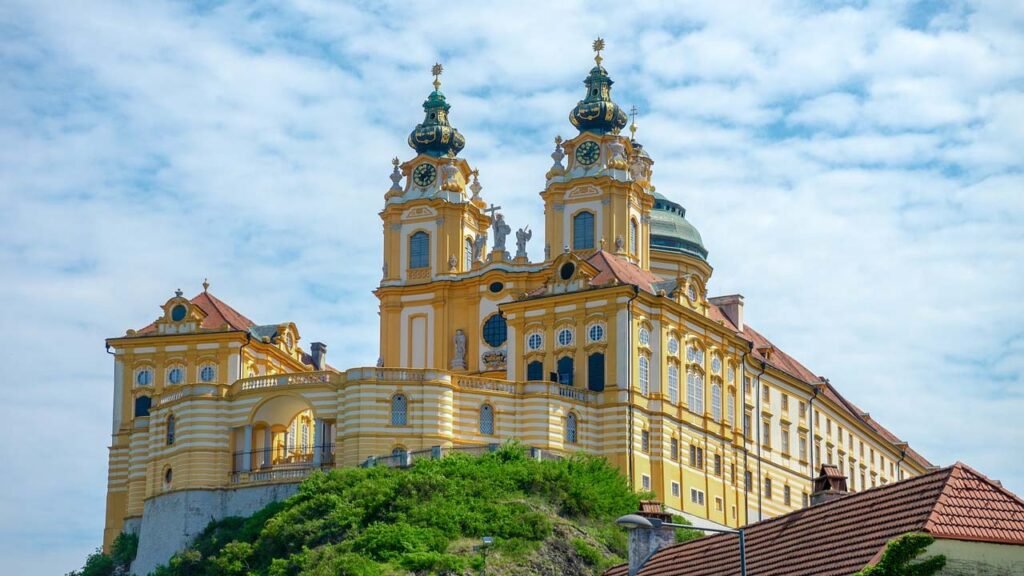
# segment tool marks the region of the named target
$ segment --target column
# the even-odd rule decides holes
[[[313,457],[312,463],[314,467],[319,467],[322,462],[322,455],[325,449],[325,428],[323,419],[319,418],[315,418],[314,422]]]
[[[268,467],[271,465],[272,451],[272,432],[269,426],[265,428],[264,437],[264,446],[262,467]]]
[[[243,431],[242,462],[241,471],[246,472],[251,471],[253,458],[252,442],[253,438],[253,426],[249,424],[243,427]]]

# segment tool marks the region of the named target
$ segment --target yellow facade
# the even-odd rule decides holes
[[[336,370],[326,365],[322,344],[303,347],[295,324],[256,325],[206,290],[188,300],[180,292],[165,302],[159,318],[146,328],[106,341],[115,361],[113,433],[110,457],[105,546],[130,522],[140,519],[147,499],[180,490],[216,490],[295,481],[317,468],[360,465],[379,457],[415,458],[433,449],[489,445],[515,439],[529,446],[561,454],[582,450],[604,456],[623,470],[637,490],[649,490],[672,509],[732,527],[804,506],[816,465],[835,462],[851,473],[851,487],[861,489],[923,472],[929,464],[816,377],[743,323],[741,296],[707,297],[712,270],[698,233],[685,220],[685,209],[654,192],[653,160],[635,138],[622,135],[625,115],[610,98],[611,81],[599,60],[587,79],[587,94],[570,115],[580,134],[557,144],[541,198],[545,212],[544,257],[531,260],[525,255],[528,231],[512,232],[498,212],[488,208],[471,164],[457,156],[466,141],[448,122],[448,106],[437,82],[424,107],[426,117],[409,138],[417,154],[405,163],[395,159],[391,188],[383,193],[383,275],[375,292],[380,302],[380,359],[378,366]]]

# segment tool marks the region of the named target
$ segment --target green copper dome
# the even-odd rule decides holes
[[[434,84],[435,90],[428,96],[423,105],[425,116],[424,121],[416,126],[408,138],[408,144],[419,153],[424,153],[436,157],[449,156],[454,157],[465,147],[465,138],[448,122],[448,112],[451,106],[447,103],[444,94],[440,92],[440,81],[436,78],[441,72],[441,65],[435,65],[434,69],[435,79]]]
[[[584,81],[587,91],[584,99],[578,102],[569,115],[570,122],[581,132],[590,132],[598,134],[616,133],[627,125],[627,115],[616,103],[611,100],[610,91],[613,83],[606,71],[600,63],[601,57],[597,55],[597,65],[592,68],[588,76]],[[598,49],[595,42],[595,50]]]
[[[686,254],[706,260],[708,252],[704,246],[700,234],[696,228],[685,219],[685,209],[679,204],[670,200],[658,193],[654,193],[655,201],[654,208],[651,213],[650,234],[650,246],[652,250],[656,250]]]

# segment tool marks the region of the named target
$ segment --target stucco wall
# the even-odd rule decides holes
[[[224,490],[184,490],[156,496],[145,502],[143,516],[138,528],[139,536],[138,554],[132,566],[132,575],[137,576],[146,576],[159,565],[167,562],[172,555],[186,547],[212,521],[231,516],[248,516],[272,502],[286,499],[297,491],[298,483],[289,483]]]
[[[939,573],[943,576],[1017,576],[1024,575],[1024,546],[1018,546],[977,542],[961,541],[938,539],[928,549],[928,555],[946,555],[946,567]]]

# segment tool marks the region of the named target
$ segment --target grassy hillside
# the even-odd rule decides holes
[[[483,552],[477,548],[484,536],[494,537],[494,545],[486,549],[486,573],[493,575],[556,575],[595,574],[626,557],[626,532],[613,524],[616,517],[636,510],[640,496],[631,492],[624,477],[602,459],[581,455],[559,461],[540,462],[527,458],[520,446],[511,445],[481,457],[453,455],[440,460],[422,460],[410,469],[341,469],[313,475],[303,482],[298,493],[284,502],[272,504],[249,518],[231,518],[211,524],[190,549],[179,554],[157,572],[158,576],[247,575],[286,576],[428,574],[478,574],[485,563]]]

